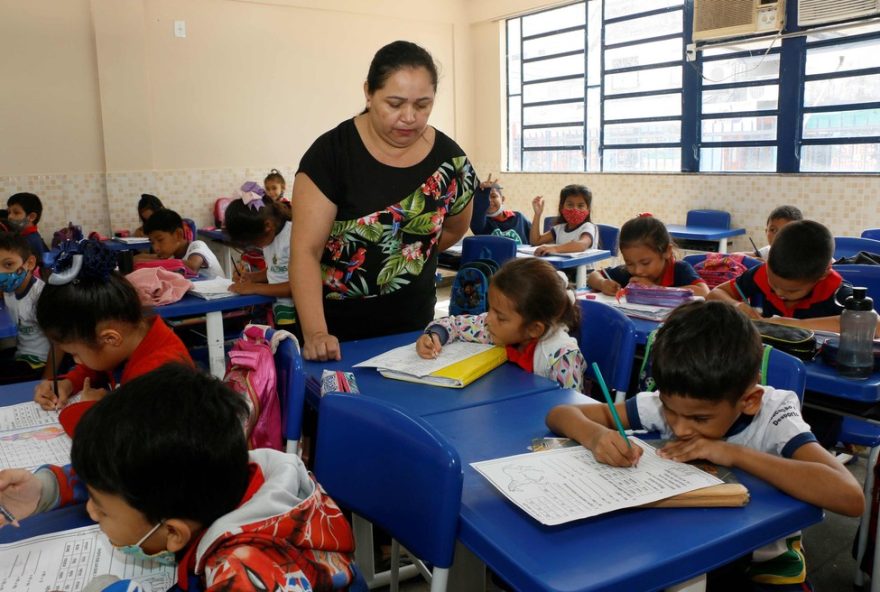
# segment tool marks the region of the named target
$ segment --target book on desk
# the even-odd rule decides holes
[[[416,351],[415,343],[399,347],[359,363],[354,367],[374,367],[384,377],[435,386],[454,388],[463,388],[508,360],[504,348],[488,344],[464,342],[452,342],[444,345],[438,357],[433,359],[422,359]]]

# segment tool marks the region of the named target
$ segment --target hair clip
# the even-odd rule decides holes
[[[637,218],[649,217],[653,217],[653,214],[649,212],[641,212],[636,215]]]

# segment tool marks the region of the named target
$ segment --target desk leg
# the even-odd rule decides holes
[[[375,588],[390,585],[390,571],[375,572],[375,554],[373,542],[373,527],[371,523],[357,514],[352,513],[352,526],[355,542],[355,560],[370,590]],[[416,565],[407,565],[400,568],[399,573],[399,579],[402,580],[414,577],[419,573]],[[454,588],[447,588],[453,591]]]
[[[457,542],[454,554],[453,563],[450,569],[447,590],[453,590],[457,592],[484,592],[486,588],[486,565],[461,542]]]
[[[727,246],[728,240],[727,238],[723,238],[719,240],[718,251],[720,253],[727,253]]]
[[[220,258],[223,271],[227,279],[232,279],[233,277],[234,264],[233,257],[233,250],[226,245],[221,243],[221,251],[222,257]]]
[[[586,289],[587,285],[587,265],[581,265],[576,268],[576,289]]]
[[[705,574],[702,574],[685,582],[666,588],[664,592],[705,592],[706,590],[707,579]]]
[[[212,375],[222,379],[225,373],[224,333],[222,315],[220,311],[206,313],[206,324],[207,342],[209,358],[209,367]]]

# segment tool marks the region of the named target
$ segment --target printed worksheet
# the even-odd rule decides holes
[[[457,341],[444,345],[438,357],[434,359],[425,359],[420,357],[416,351],[415,343],[399,347],[359,363],[354,367],[374,367],[389,370],[393,370],[420,377],[428,376],[432,373],[493,348],[495,345]]]
[[[0,434],[0,469],[11,468],[22,468],[33,469],[46,464],[65,465],[70,463],[70,453],[72,441],[60,426],[48,426],[33,430],[25,430]]]
[[[123,579],[137,579],[147,591],[163,592],[175,584],[175,568],[161,566],[125,555],[115,550],[97,525],[75,529],[48,534],[12,543],[0,545],[0,592],[41,592],[52,591],[79,592],[94,576],[111,574]]]
[[[31,401],[24,403],[2,407],[0,407],[0,432],[4,432],[46,426],[59,426],[58,411],[45,411],[36,403]]]
[[[613,467],[599,463],[590,451],[580,446],[550,450],[536,454],[529,453],[470,464],[511,501],[542,524],[555,525],[656,501],[682,493],[722,483],[719,479],[693,466],[657,457],[655,449],[636,438],[630,437],[629,442],[644,448],[638,467],[623,468]]]
[[[226,278],[219,277],[217,278],[209,279],[193,282],[190,291],[193,295],[206,299],[213,299],[231,297],[236,295],[235,293],[228,291],[233,282]]]

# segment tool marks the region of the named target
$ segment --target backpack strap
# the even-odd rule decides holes
[[[760,381],[759,381],[762,386],[767,386],[769,361],[770,357],[770,354],[774,347],[765,344],[763,347],[763,351],[761,367],[760,374]]]

